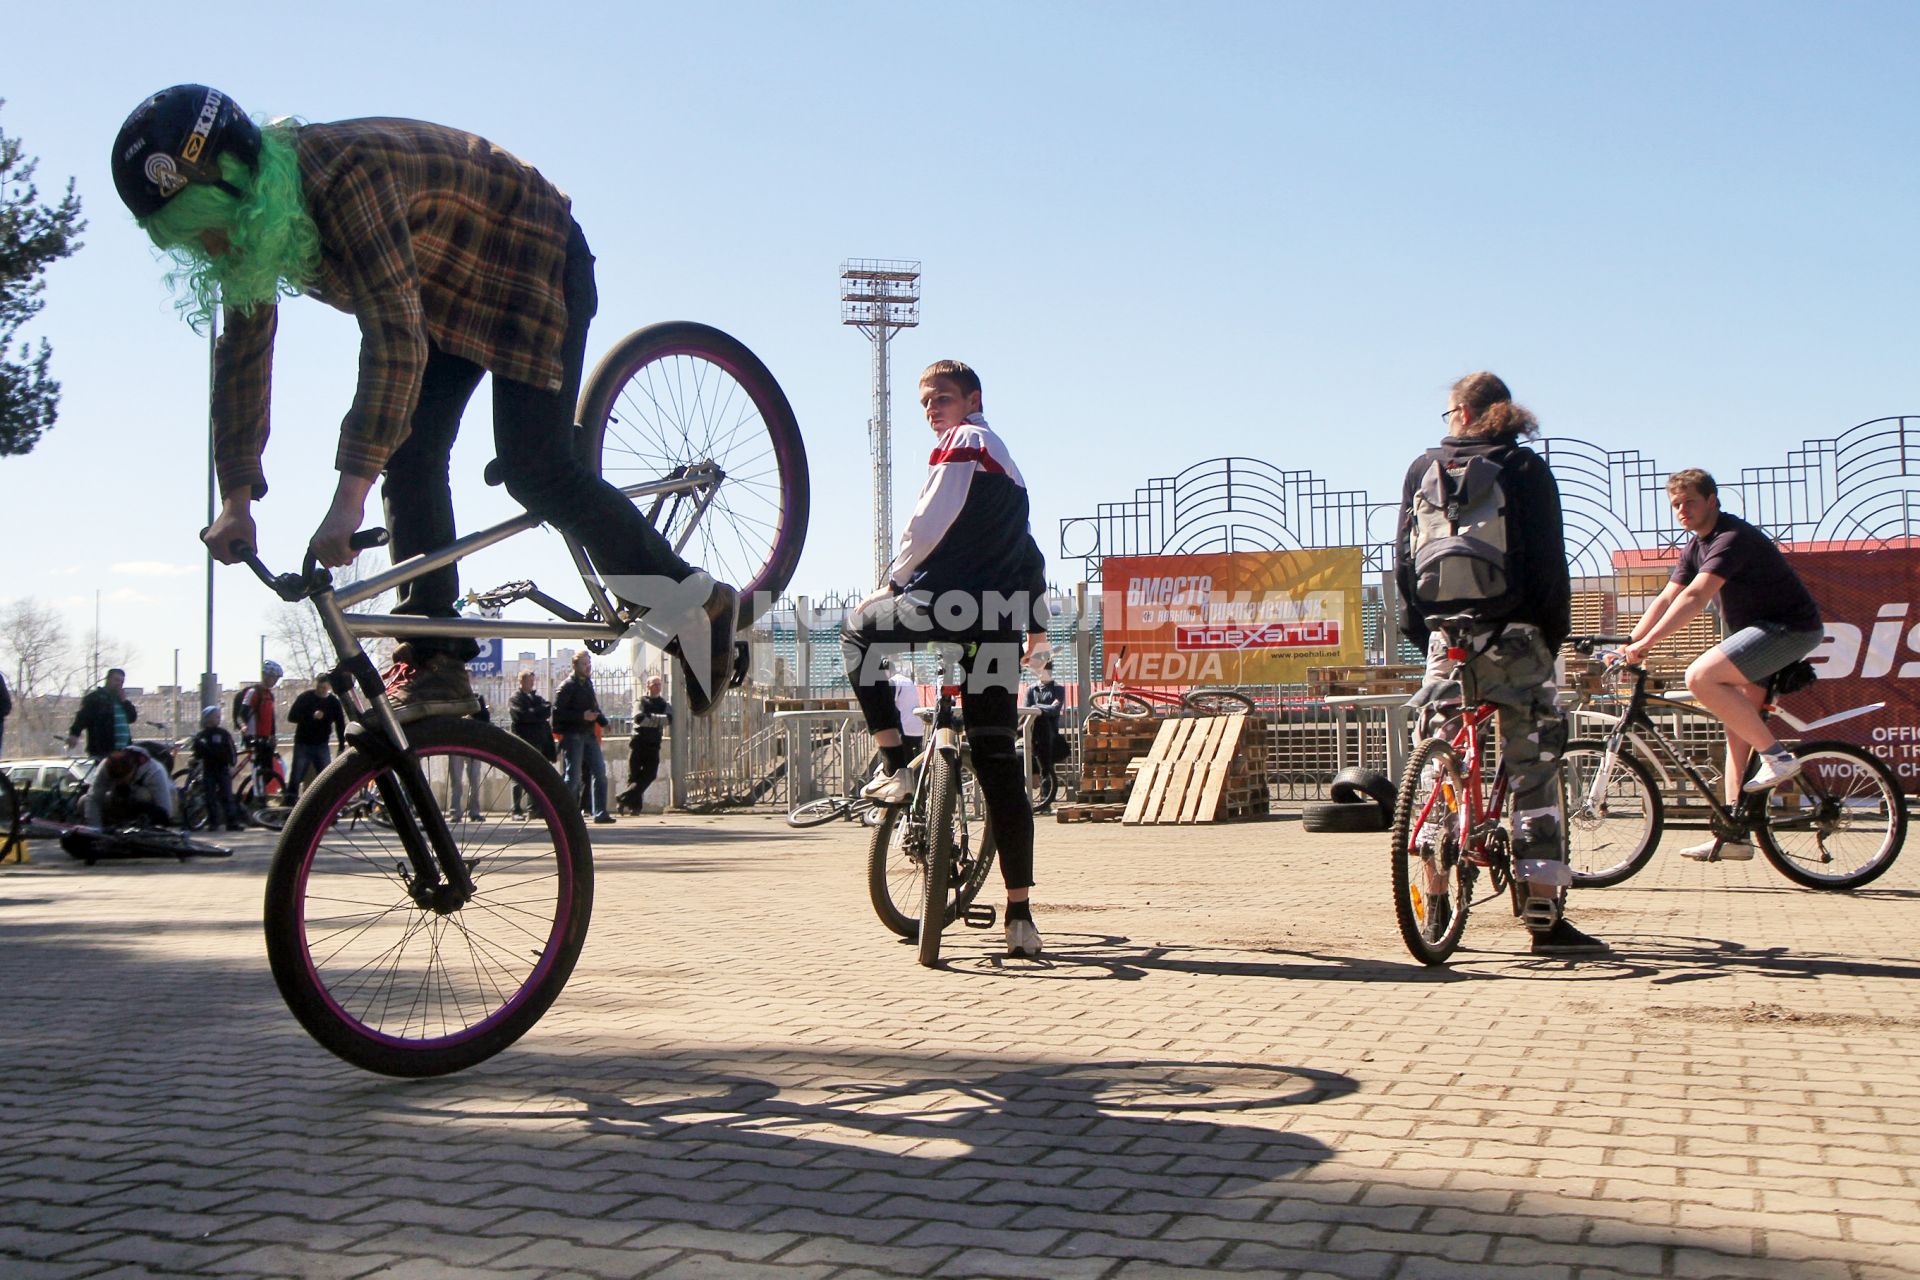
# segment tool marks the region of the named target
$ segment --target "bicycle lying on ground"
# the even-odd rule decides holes
[[[1232,688],[1197,687],[1176,695],[1152,687],[1131,685],[1113,681],[1091,695],[1089,717],[1136,718],[1181,711],[1202,715],[1252,714],[1257,710],[1254,700]],[[1126,649],[1122,647],[1115,662],[1124,661]]]
[[[359,636],[571,638],[602,654],[635,630],[660,645],[668,636],[623,604],[577,542],[564,537],[591,604],[576,610],[524,581],[487,593],[501,608],[523,599],[546,609],[555,620],[415,617],[348,612],[354,606],[541,524],[524,513],[335,591],[329,573],[309,560],[301,572],[275,576],[246,548],[245,563],[282,601],[312,603],[341,662],[328,677],[353,723],[347,749],[303,789],[276,846],[267,881],[265,930],[272,971],[289,1008],[318,1043],[354,1065],[395,1076],[434,1076],[471,1066],[506,1048],[533,1026],[564,988],[586,937],[593,895],[592,852],[578,803],[542,754],[504,728],[465,718],[432,718],[400,726]],[[682,322],[646,328],[626,338],[597,366],[582,392],[576,447],[591,470],[612,480],[677,549],[739,588],[742,628],[787,585],[804,541],[808,502],[805,455],[790,405],[762,363],[735,339],[705,326]],[[452,771],[477,763],[483,821],[450,826],[445,801]],[[506,796],[521,787],[528,818],[509,820]],[[385,541],[381,531],[365,531],[353,540],[359,550]],[[742,643],[733,675],[745,671]]]
[[[1648,693],[1645,667],[1623,664],[1614,669],[1632,680],[1632,690],[1607,739],[1570,741],[1564,758],[1570,862],[1576,886],[1600,887],[1621,883],[1648,864],[1666,825],[1663,783],[1671,786],[1675,770],[1689,782],[1706,806],[1710,833],[1724,841],[1752,841],[1779,873],[1807,888],[1848,890],[1870,883],[1891,867],[1903,845],[1908,823],[1901,788],[1890,767],[1862,747],[1841,741],[1810,740],[1791,746],[1803,769],[1784,783],[1729,806],[1717,796],[1712,781],[1692,765],[1647,714],[1649,704],[1697,713],[1696,705]],[[1629,637],[1581,636],[1570,638],[1577,651],[1590,655],[1600,646],[1630,644]],[[1766,680],[1762,715],[1773,713],[1776,676]]]

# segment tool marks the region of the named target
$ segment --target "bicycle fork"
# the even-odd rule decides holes
[[[314,594],[313,601],[326,633],[344,659],[329,675],[329,683],[345,704],[352,727],[347,736],[355,745],[387,758],[373,781],[406,854],[409,874],[403,873],[409,896],[418,907],[444,916],[457,911],[475,896],[475,888],[442,809],[434,798],[424,770],[386,698],[379,671],[346,627],[344,613],[329,590]]]

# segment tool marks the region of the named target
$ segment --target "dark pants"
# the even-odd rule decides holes
[[[630,742],[629,770],[630,780],[629,786],[619,797],[621,802],[638,811],[642,806],[646,789],[656,780],[659,768],[662,739],[660,733],[636,731]]]
[[[233,795],[230,766],[213,766],[203,765],[201,776],[209,831],[219,826],[236,826],[242,823],[243,817],[240,807]]]
[[[493,387],[495,449],[509,495],[542,520],[576,537],[602,575],[662,575],[681,582],[694,572],[632,503],[579,456],[574,423],[589,325],[598,308],[592,255],[577,224],[572,227],[563,274],[569,323],[561,350],[564,384],[553,391],[495,376]],[[486,370],[431,344],[409,435],[387,462],[382,495],[393,563],[442,548],[456,537],[449,471],[450,454],[465,407]],[[458,567],[451,565],[401,585],[394,613],[452,618],[459,593]],[[467,639],[423,638],[410,641],[417,656],[448,652],[467,660],[478,654],[477,644]]]
[[[329,744],[325,740],[316,744],[304,744],[296,741],[293,747],[288,783],[287,799],[290,804],[295,800],[309,771],[316,776],[330,765],[331,755]]]
[[[1035,756],[1039,774],[1044,777],[1052,775],[1059,759],[1059,749],[1063,742],[1058,726],[1058,717],[1043,714],[1035,718],[1033,725],[1033,737]]]
[[[559,753],[551,730],[544,725],[536,725],[524,731],[518,725],[513,729],[514,735],[527,742],[549,762],[555,761]],[[512,808],[515,814],[523,812],[525,792],[519,784],[515,783],[512,789]]]
[[[884,599],[849,617],[841,635],[845,667],[868,728],[873,732],[901,728],[900,713],[888,673],[879,669],[880,658],[907,650],[915,642],[939,641],[979,644],[961,682],[964,729],[998,852],[1004,883],[1011,890],[1033,885],[1034,825],[1016,745],[1018,737],[1018,685],[1023,647],[1018,633],[959,633],[941,628],[923,598],[909,594]]]
[[[248,739],[246,746],[254,765],[254,778],[250,798],[265,804],[271,797],[270,785],[277,773],[278,758],[276,750],[277,740],[272,737],[261,736]]]

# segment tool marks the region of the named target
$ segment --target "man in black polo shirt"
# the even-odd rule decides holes
[[[1763,697],[1762,681],[1812,652],[1825,634],[1815,601],[1771,538],[1747,522],[1720,510],[1715,481],[1705,470],[1687,469],[1672,474],[1666,488],[1677,519],[1693,536],[1665,588],[1633,630],[1633,642],[1619,653],[1621,660],[1641,664],[1655,644],[1683,627],[1719,596],[1726,638],[1693,662],[1686,672],[1686,685],[1698,702],[1725,723],[1728,743],[1724,781],[1727,803],[1738,805],[1750,751],[1761,751],[1760,765],[1743,790],[1759,793],[1798,773],[1800,764],[1769,730],[1758,709]],[[1699,861],[1752,859],[1752,844],[1710,840],[1682,851],[1684,856]]]

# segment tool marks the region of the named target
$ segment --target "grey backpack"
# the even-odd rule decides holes
[[[1520,599],[1513,557],[1512,504],[1503,467],[1485,456],[1444,457],[1441,449],[1430,450],[1413,495],[1406,558],[1413,568],[1413,606],[1424,618],[1465,614],[1488,621],[1504,621],[1519,607]]]

